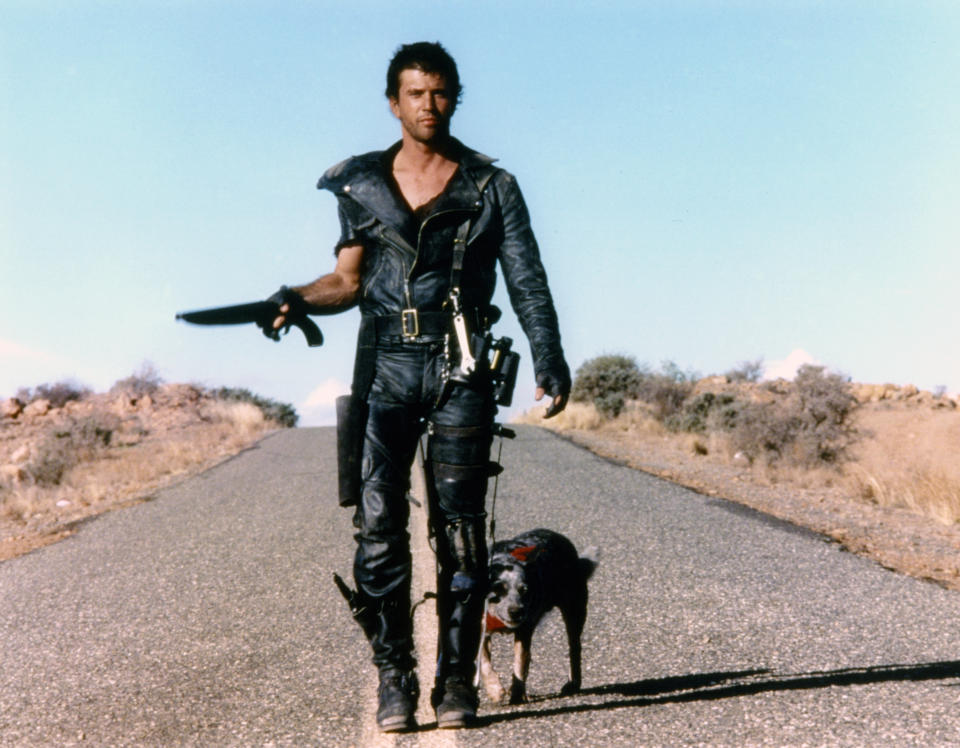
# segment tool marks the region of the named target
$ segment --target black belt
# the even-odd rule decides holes
[[[450,325],[450,313],[441,311],[419,311],[415,309],[408,309],[398,314],[373,317],[377,337],[395,336],[413,340],[421,336],[441,336],[448,332]]]

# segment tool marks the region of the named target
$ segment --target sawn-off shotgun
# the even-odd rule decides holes
[[[176,313],[176,319],[199,325],[229,325],[253,323],[259,326],[267,336],[274,340],[280,340],[280,331],[272,328],[274,320],[280,315],[280,304],[267,300],[236,305]],[[301,329],[309,346],[320,346],[323,342],[323,336],[318,326],[305,314],[292,318],[287,314],[288,324],[282,329],[285,333],[291,325]]]

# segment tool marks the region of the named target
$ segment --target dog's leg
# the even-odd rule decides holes
[[[516,632],[514,646],[514,653],[513,672],[510,693],[510,704],[519,704],[527,701],[526,682],[531,658],[530,649],[533,631]]]
[[[486,692],[491,701],[498,703],[504,698],[504,690],[497,674],[493,669],[491,657],[491,638],[489,633],[484,635],[481,643],[479,663],[479,677],[482,681]]]
[[[582,660],[581,639],[586,617],[587,605],[587,596],[586,585],[581,598],[562,608],[561,612],[566,628],[569,649],[570,669],[570,679],[562,688],[560,694],[564,696],[574,694],[580,690],[582,681]]]

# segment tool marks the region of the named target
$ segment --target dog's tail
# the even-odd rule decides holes
[[[599,563],[599,549],[593,546],[585,550],[578,559],[578,568],[585,582],[591,577]]]

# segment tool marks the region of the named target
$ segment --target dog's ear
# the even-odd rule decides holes
[[[535,545],[528,546],[520,547],[511,550],[509,554],[522,563],[527,563],[530,559],[532,554],[536,554],[535,553],[539,547]]]

